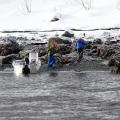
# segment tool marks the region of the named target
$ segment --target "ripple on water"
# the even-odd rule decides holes
[[[12,119],[19,118],[26,120],[27,118],[32,120],[41,119],[51,120],[55,119],[60,120],[58,119],[74,120],[72,119],[79,120],[94,120],[98,119],[111,120],[116,120],[120,118],[120,82],[119,75],[113,75],[108,71],[85,71],[81,72],[69,71],[58,71],[54,72],[51,72],[39,74],[35,74],[27,76],[28,77],[22,76],[16,76],[12,73],[0,73],[0,117]]]

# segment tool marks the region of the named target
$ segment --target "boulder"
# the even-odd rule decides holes
[[[98,38],[94,40],[93,43],[94,44],[103,44],[103,41],[99,38]]]
[[[1,44],[0,47],[0,54],[1,56],[5,56],[11,54],[15,54],[19,53],[19,51],[23,48],[20,46],[19,45],[16,41],[11,41],[13,40],[9,41],[9,42],[5,44]]]
[[[89,49],[93,48],[92,47],[92,42],[91,41],[87,41],[86,47],[84,48]]]
[[[116,48],[116,46],[104,45],[103,46],[99,46],[97,49],[97,55],[105,59],[108,59],[109,58],[116,53],[117,46]]]
[[[108,66],[111,67],[111,66],[115,66],[115,59],[110,59],[108,62]]]
[[[59,47],[58,52],[63,55],[66,54],[67,54],[71,53],[72,49],[72,47],[68,45],[63,44],[59,45]]]
[[[112,66],[111,68],[111,72],[115,74],[116,74],[120,73],[120,69],[116,66]]]
[[[55,22],[61,19],[58,19],[60,18],[55,17],[51,20],[51,22]]]
[[[16,59],[17,59],[17,55],[15,54],[10,54],[12,55],[4,56],[4,58],[2,60],[2,65],[9,64],[7,65],[12,64],[13,60]]]
[[[38,49],[38,55],[39,57],[43,56],[47,54],[47,48],[43,47],[43,48]]]
[[[70,37],[74,37],[74,34],[69,32],[70,31],[65,31],[62,35],[62,36],[72,38]]]

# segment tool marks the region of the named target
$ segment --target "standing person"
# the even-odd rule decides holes
[[[83,57],[83,50],[86,44],[85,39],[84,41],[84,37],[81,36],[80,38],[76,40],[76,47],[78,55],[78,60],[76,61],[80,62],[82,57]]]
[[[29,64],[29,58],[27,57],[25,57],[25,61],[28,66]]]
[[[49,68],[53,67],[53,63],[54,65],[56,61],[55,58],[54,54],[57,47],[57,42],[52,38],[50,38],[48,42],[48,68]]]

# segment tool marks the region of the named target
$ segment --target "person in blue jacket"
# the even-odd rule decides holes
[[[83,49],[84,49],[86,45],[86,42],[83,38],[85,37],[80,37],[80,38],[76,40],[76,48],[78,55],[78,60],[76,61],[80,62],[82,57],[83,57]]]

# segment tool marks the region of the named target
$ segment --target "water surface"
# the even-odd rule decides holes
[[[55,71],[53,72],[48,72],[30,75],[31,76],[16,76],[12,73],[0,73],[0,119],[3,120],[119,120],[120,118],[120,76],[111,74],[109,71],[85,71],[81,72],[69,71]]]

